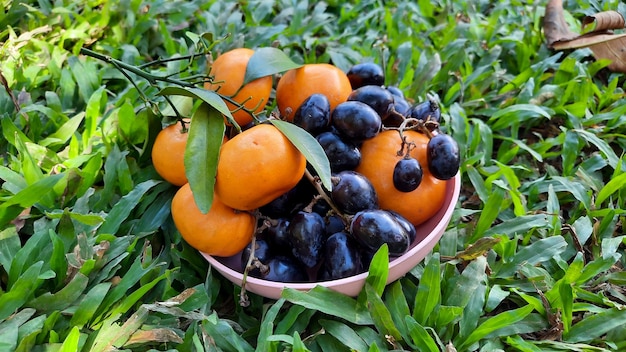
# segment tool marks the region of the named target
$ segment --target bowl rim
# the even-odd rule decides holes
[[[394,259],[389,262],[388,270],[390,271],[414,255],[426,249],[431,251],[444,233],[450,221],[460,194],[461,179],[459,171],[453,178],[448,180],[446,196],[444,203],[446,207],[444,212],[439,211],[436,216],[440,214],[441,218],[425,237],[418,243],[401,256]],[[250,287],[258,286],[267,287],[273,289],[279,289],[290,288],[302,291],[310,290],[318,286],[324,286],[331,289],[335,287],[365,280],[369,273],[369,270],[362,273],[344,278],[332,280],[301,283],[291,283],[270,281],[250,276],[246,277],[246,290],[266,297],[270,296],[259,293]],[[243,273],[233,269],[219,260],[220,257],[215,257],[205,253],[199,252],[209,263],[213,267],[230,281],[240,287],[243,280]],[[401,274],[397,278],[390,275],[387,279],[387,285],[405,274]],[[423,258],[415,264],[416,265],[423,260]],[[239,281],[234,283],[233,279]],[[451,193],[449,188],[452,188]]]

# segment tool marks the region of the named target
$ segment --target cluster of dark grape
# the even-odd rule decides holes
[[[459,169],[459,152],[457,143],[445,133],[430,133],[438,130],[441,114],[438,103],[432,98],[411,106],[399,89],[385,86],[382,68],[374,63],[362,63],[352,67],[348,73],[353,90],[347,101],[340,104],[331,112],[329,100],[323,94],[312,94],[297,110],[292,121],[316,138],[329,159],[333,186],[331,191],[324,190],[310,172],[296,187],[259,209],[263,223],[254,243],[254,252],[250,244],[244,251],[241,260],[242,267],[248,268],[248,275],[278,282],[301,282],[333,280],[348,277],[366,271],[373,255],[383,244],[387,244],[390,257],[397,257],[407,252],[416,238],[416,227],[396,212],[379,208],[377,193],[369,179],[354,170],[361,164],[360,146],[365,141],[376,136],[383,129],[419,128],[431,136],[428,146],[428,168],[432,175],[441,180],[451,179]],[[410,192],[418,187],[422,178],[422,165],[407,152],[397,163],[392,176],[395,188],[403,192]]]

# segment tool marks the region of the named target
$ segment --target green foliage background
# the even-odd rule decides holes
[[[607,62],[593,60],[588,49],[553,53],[544,46],[541,25],[546,3],[535,1],[363,1],[356,3],[291,1],[56,1],[4,1],[0,19],[0,69],[6,89],[0,89],[0,157],[0,351],[205,350],[243,351],[306,350],[610,351],[626,349],[626,303],[623,223],[626,196],[624,159],[626,102],[623,75],[607,71]],[[457,139],[463,152],[462,193],[451,224],[431,256],[404,277],[385,288],[386,267],[382,256],[375,260],[362,295],[353,299],[320,288],[306,294],[288,290],[278,302],[251,295],[249,308],[238,305],[239,289],[210,269],[204,259],[182,241],[171,220],[168,209],[175,188],[160,180],[150,163],[150,145],[167,119],[160,115],[167,110],[156,86],[133,74],[124,76],[112,65],[79,54],[82,46],[132,65],[196,52],[203,42],[214,55],[235,47],[276,46],[297,63],[330,62],[345,70],[356,62],[373,61],[385,66],[387,85],[398,85],[415,103],[433,94],[442,104],[445,131]],[[206,57],[191,61],[179,60],[146,67],[147,72],[184,78],[205,71]],[[626,13],[620,1],[570,1],[565,4],[570,25],[575,29],[582,16],[610,8]]]

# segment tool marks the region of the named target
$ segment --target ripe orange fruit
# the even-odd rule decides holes
[[[153,165],[158,174],[164,179],[170,183],[177,186],[181,186],[187,183],[186,170],[184,164],[184,155],[188,138],[189,119],[185,119],[184,124],[184,128],[181,122],[177,122],[164,128],[158,133],[152,148],[151,156]],[[228,140],[227,136],[224,136],[223,143]]]
[[[428,172],[426,148],[429,139],[425,134],[410,130],[403,133],[408,139],[417,145],[411,151],[411,156],[419,161],[424,173],[420,184],[417,189],[410,192],[401,192],[396,189],[393,182],[393,171],[396,164],[403,156],[397,154],[401,147],[401,139],[397,130],[387,130],[364,142],[361,149],[362,159],[356,171],[366,176],[373,184],[378,196],[380,208],[388,210],[393,210],[400,214],[416,226],[431,218],[443,205],[445,196],[446,181],[438,180]]]
[[[287,71],[279,80],[276,89],[276,101],[282,118],[288,121],[292,121],[296,111],[304,101],[308,97],[316,93],[323,94],[329,99],[331,111],[339,104],[346,101],[352,90],[350,82],[346,74],[341,70],[335,66],[329,64],[321,63],[319,64],[306,64],[296,69]]]
[[[181,123],[177,122],[164,128],[158,133],[152,148],[151,156],[153,165],[159,175],[168,182],[177,186],[181,186],[188,182],[185,174],[184,161],[184,154],[188,137],[188,133]]]
[[[212,205],[208,213],[204,214],[197,207],[189,184],[185,184],[176,193],[172,200],[171,207],[172,216],[176,227],[185,241],[194,248],[210,255],[227,257],[235,254],[244,249],[250,242],[255,232],[256,218],[250,213],[237,211],[223,204],[216,195],[213,200]]]
[[[217,57],[211,66],[209,75],[213,76],[213,81],[205,84],[206,89],[213,90],[223,95],[231,97],[234,101],[257,113],[261,112],[267,104],[271,93],[273,81],[271,76],[262,77],[243,85],[247,65],[255,50],[244,48],[239,48],[228,51]],[[247,112],[243,110],[235,110],[239,107],[227,101],[225,101],[233,116],[236,122],[241,126],[245,125],[253,121],[252,116]]]
[[[214,191],[226,205],[239,210],[253,210],[266,204],[293,188],[301,179],[304,174],[306,163],[306,159],[302,154],[277,128],[270,124],[261,124],[252,127],[235,136],[222,146],[217,169],[216,181]]]

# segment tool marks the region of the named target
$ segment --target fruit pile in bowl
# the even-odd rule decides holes
[[[172,200],[172,218],[183,239],[202,254],[216,270],[238,285],[245,284],[245,290],[276,299],[285,287],[307,290],[319,284],[354,297],[363,287],[371,258],[385,244],[389,254],[389,282],[398,279],[420,262],[435,245],[448,225],[459,195],[459,149],[455,140],[440,130],[440,107],[432,98],[411,105],[398,88],[384,86],[383,68],[373,63],[356,64],[346,73],[329,64],[305,64],[282,73],[275,88],[276,109],[269,119],[259,120],[255,115],[266,108],[273,86],[272,76],[245,81],[246,66],[255,52],[249,49],[235,49],[218,57],[210,68],[211,81],[204,87],[223,96],[233,116],[225,117],[225,134],[219,141],[219,153],[210,209],[204,212],[199,209],[193,189],[185,178],[188,171],[174,179],[171,170],[189,168],[191,164],[179,160],[183,167],[160,161],[159,135],[153,148],[153,162],[158,173],[168,181],[181,186]],[[179,138],[180,160],[184,159],[185,134],[178,125],[171,134]],[[194,127],[194,117],[189,124]]]

